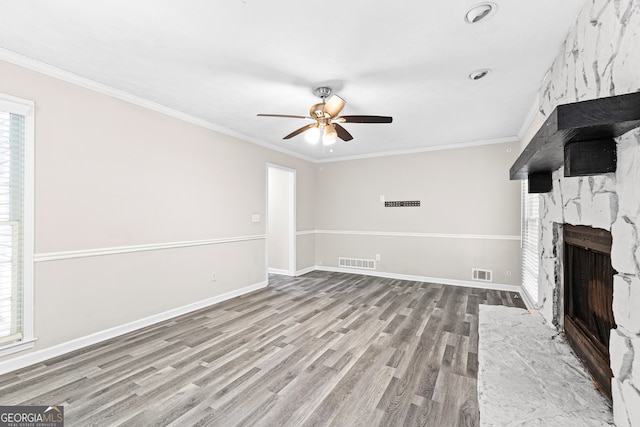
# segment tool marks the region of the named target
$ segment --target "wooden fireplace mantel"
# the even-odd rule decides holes
[[[510,180],[529,179],[529,193],[543,193],[551,191],[552,186],[551,173],[564,165],[564,177],[595,175],[616,171],[616,146],[614,138],[640,126],[640,92],[560,105],[556,107],[510,169]]]

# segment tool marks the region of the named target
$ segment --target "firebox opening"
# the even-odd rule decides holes
[[[615,272],[611,264],[611,235],[608,231],[584,226],[574,226],[566,224],[563,228],[564,242],[564,332],[568,342],[591,374],[597,386],[602,393],[611,399],[611,384],[612,372],[610,368],[609,343],[610,330],[616,328],[613,312],[613,279]]]

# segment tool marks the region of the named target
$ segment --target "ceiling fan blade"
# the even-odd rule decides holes
[[[343,116],[333,119],[342,123],[392,123],[392,117],[386,116],[359,115],[351,115],[347,116]]]
[[[336,95],[332,95],[326,102],[323,107],[323,112],[329,115],[330,119],[336,117],[344,107],[346,103],[343,99]]]
[[[291,115],[271,114],[257,114],[257,116],[264,117],[272,117],[291,118],[300,118],[302,119],[309,118],[311,117],[296,115]]]
[[[332,123],[336,131],[339,138],[345,141],[349,141],[353,139],[353,137],[345,128],[340,125],[336,123]]]
[[[282,139],[289,139],[294,137],[308,130],[317,126],[316,122],[312,124],[309,124],[301,128],[300,128],[286,136]]]

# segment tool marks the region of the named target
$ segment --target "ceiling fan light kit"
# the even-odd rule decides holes
[[[334,126],[330,124],[325,126],[323,136],[323,145],[333,145],[337,140],[337,136],[338,138],[337,132]]]
[[[298,118],[315,120],[315,123],[309,124],[302,127],[285,136],[283,139],[290,139],[302,133],[305,133],[305,139],[310,143],[318,143],[321,135],[324,146],[334,145],[339,137],[342,141],[351,141],[353,137],[340,123],[392,123],[392,117],[386,116],[355,115],[343,116],[338,116],[346,104],[344,99],[332,93],[332,88],[326,86],[322,86],[314,89],[314,94],[321,98],[322,102],[311,106],[309,112],[310,116],[287,115],[277,114],[258,114],[258,116],[267,117],[294,118]]]
[[[314,145],[318,143],[320,138],[320,128],[314,126],[308,130],[304,133],[305,140],[309,143]]]

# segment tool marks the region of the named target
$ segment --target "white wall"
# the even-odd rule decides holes
[[[10,63],[0,62],[0,92],[35,101],[35,332],[37,340],[33,351],[40,351],[151,316],[266,282],[266,163],[275,163],[297,170],[299,195],[297,209],[301,228],[313,229],[314,168],[308,162],[267,149]],[[299,236],[308,254],[300,259],[299,270],[314,264],[313,236]],[[259,214],[263,221],[252,224],[252,214]],[[23,352],[0,360],[4,361],[23,356]],[[212,272],[217,272],[217,281],[211,282]]]
[[[464,281],[470,281],[472,267],[493,270],[495,283],[520,285],[520,185],[518,181],[509,181],[508,170],[519,152],[519,143],[515,142],[387,157],[327,163],[317,165],[316,204],[316,225],[318,229],[316,255],[319,265],[336,267],[339,257],[374,259],[376,254],[381,255],[377,270],[383,272]],[[421,207],[386,207],[379,201],[382,194],[387,201],[419,200]]]

